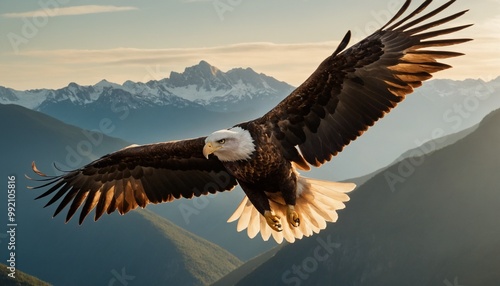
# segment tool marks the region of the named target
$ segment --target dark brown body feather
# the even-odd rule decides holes
[[[272,193],[281,192],[286,203],[291,205],[295,205],[297,180],[297,175],[292,168],[291,162],[283,156],[283,152],[273,137],[269,136],[262,127],[252,122],[237,125],[249,131],[252,136],[256,148],[250,160],[246,160],[231,162],[222,162],[224,166],[232,176],[238,180],[238,182],[252,203],[262,215],[265,210],[270,210],[269,202],[265,192]]]

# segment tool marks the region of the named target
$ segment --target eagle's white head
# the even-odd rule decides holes
[[[210,154],[214,154],[220,161],[230,161],[247,160],[255,150],[255,145],[249,131],[246,130],[240,127],[233,127],[235,128],[221,130],[214,132],[205,139],[205,145],[203,149],[203,154],[207,159]]]

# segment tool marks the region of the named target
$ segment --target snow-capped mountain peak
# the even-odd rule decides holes
[[[250,68],[243,69],[239,68],[224,72],[205,61],[200,61],[198,65],[188,67],[181,73],[171,72],[169,77],[159,81],[151,81],[146,84],[150,87],[164,90],[189,101],[202,105],[210,109],[227,109],[229,106],[241,101],[251,100],[255,98],[284,97],[294,88],[284,82],[279,81],[263,74],[258,74]]]
[[[121,85],[107,81],[106,79],[103,79],[93,86],[95,88],[101,89],[110,88],[122,88],[122,85]]]

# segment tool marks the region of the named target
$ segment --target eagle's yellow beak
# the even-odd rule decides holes
[[[222,146],[219,145],[215,143],[215,144],[212,142],[207,142],[203,148],[203,154],[208,160],[208,156],[221,148]]]

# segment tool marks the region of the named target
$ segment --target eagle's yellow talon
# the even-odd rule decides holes
[[[268,225],[274,230],[278,232],[280,232],[283,230],[282,227],[280,217],[274,214],[273,212],[269,211],[265,211],[264,214],[264,216]]]
[[[300,219],[298,213],[294,210],[294,206],[290,205],[288,205],[287,212],[287,219],[289,224],[293,227],[298,227],[300,224]]]

